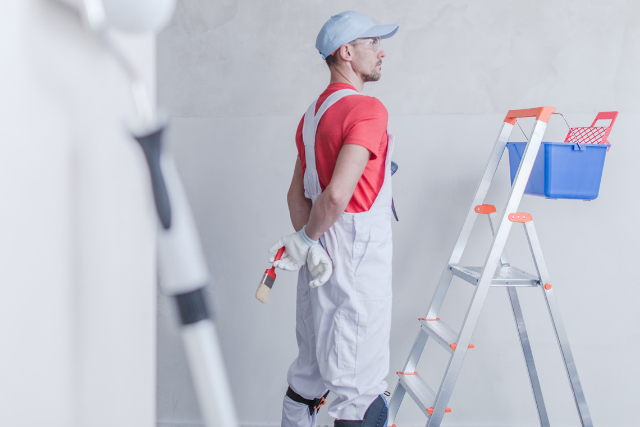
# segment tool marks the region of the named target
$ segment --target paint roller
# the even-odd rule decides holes
[[[210,278],[192,213],[173,160],[162,144],[163,134],[167,121],[159,119],[144,82],[126,57],[110,39],[109,28],[130,32],[157,32],[171,19],[175,5],[175,0],[55,0],[79,11],[85,25],[125,72],[131,85],[132,95],[137,114],[136,131],[131,134],[139,143],[147,159],[158,220],[158,255],[160,283],[163,292],[173,296],[178,306],[181,323],[181,334],[201,412],[207,426],[225,426],[234,427],[238,425],[227,377],[214,323],[205,300],[204,292]]]

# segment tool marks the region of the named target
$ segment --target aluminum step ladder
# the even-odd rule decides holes
[[[592,422],[552,286],[531,215],[517,211],[526,187],[550,117],[555,111],[555,107],[541,107],[530,109],[508,111],[493,151],[449,261],[443,272],[426,316],[419,319],[420,328],[404,368],[398,374],[399,380],[389,402],[389,426],[395,426],[394,421],[404,396],[408,393],[428,418],[426,427],[440,427],[446,412],[451,411],[447,406],[468,349],[473,347],[471,339],[489,288],[493,286],[506,287],[511,303],[537,408],[541,426],[546,427],[550,425],[517,293],[517,287],[540,287],[544,295],[573,393],[578,413],[583,427],[592,427]],[[500,161],[517,118],[536,117],[535,125],[518,169],[507,204],[502,214],[498,217],[494,206],[483,203]],[[475,286],[475,291],[460,331],[454,331],[437,317],[454,275]],[[478,215],[487,215],[494,237],[484,267],[470,267],[458,265]],[[450,353],[450,360],[438,389],[433,389],[415,372],[426,343],[430,337]],[[511,266],[504,248],[513,223],[523,223],[538,274],[532,274]]]

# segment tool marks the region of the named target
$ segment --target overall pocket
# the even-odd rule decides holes
[[[338,361],[337,365],[338,369],[349,371],[355,370],[356,363],[357,349],[358,323],[358,314],[346,311],[339,311],[337,317],[337,340],[336,345]]]
[[[393,249],[391,237],[391,228],[390,224],[380,225],[374,224],[371,228],[369,234],[369,238],[362,258],[359,262],[355,271],[355,278],[357,297],[361,300],[382,300],[392,298],[392,259]]]

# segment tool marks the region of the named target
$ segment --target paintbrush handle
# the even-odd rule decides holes
[[[283,245],[277,252],[275,257],[274,262],[280,260],[284,252],[285,248]],[[275,267],[272,267],[270,270],[275,273]]]

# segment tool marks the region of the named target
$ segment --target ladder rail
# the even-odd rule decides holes
[[[409,356],[403,368],[403,372],[415,372],[417,369],[417,364],[429,337],[425,332],[420,329],[417,336]]]
[[[514,181],[508,201],[503,211],[499,225],[484,265],[483,273],[476,287],[471,303],[464,320],[458,339],[458,347],[451,358],[439,390],[433,407],[434,411],[428,423],[429,427],[439,427],[443,417],[464,359],[469,344],[489,289],[504,249],[505,244],[513,224],[509,219],[509,214],[517,211],[522,198],[546,129],[546,121],[536,120],[531,136],[525,150]]]
[[[484,173],[480,182],[476,190],[475,195],[470,207],[448,263],[443,272],[425,318],[436,318],[443,303],[451,282],[453,276],[449,268],[450,265],[459,263],[463,252],[472,231],[477,215],[474,210],[475,206],[482,204],[491,184],[505,150],[505,148],[514,126],[503,121],[503,124]]]
[[[388,425],[391,426],[394,424],[394,421],[403,399],[406,393],[406,391],[399,380],[398,380],[395,388],[389,400],[388,407]]]
[[[577,370],[564,325],[554,293],[550,278],[533,221],[525,223],[525,230],[526,234],[534,260],[535,266],[542,283],[546,286],[541,286],[561,353],[566,371],[569,380],[581,423],[583,427],[592,427],[593,425]],[[550,284],[547,290],[547,284]]]
[[[429,336],[420,328],[417,336],[412,347],[411,351],[403,368],[402,372],[416,372],[417,364],[423,351]],[[388,424],[392,425],[406,392],[406,391],[399,380],[389,400],[388,407]]]
[[[534,397],[538,412],[540,423],[542,427],[549,427],[550,424],[536,368],[530,343],[517,293],[517,288],[508,287],[507,290],[511,304],[524,356]]]
[[[477,205],[482,204],[492,182],[502,157],[506,148],[507,143],[514,126],[508,123],[504,122],[497,139],[492,153],[482,178],[477,188],[466,218],[449,260],[449,264],[458,264],[465,248],[473,228],[477,215],[474,209]]]
[[[506,288],[511,305],[525,361],[538,413],[539,420],[542,427],[549,427],[550,424],[535,363],[522,311],[517,293],[516,287],[508,287]],[[491,229],[493,235],[495,235],[494,218],[494,214],[489,214],[488,219]],[[501,261],[502,265],[509,265],[509,261],[506,249],[502,253]]]
[[[448,264],[442,274],[435,292],[430,305],[429,309],[425,317],[429,319],[438,317],[438,314],[443,303],[447,293],[453,277],[453,273],[450,269]]]

